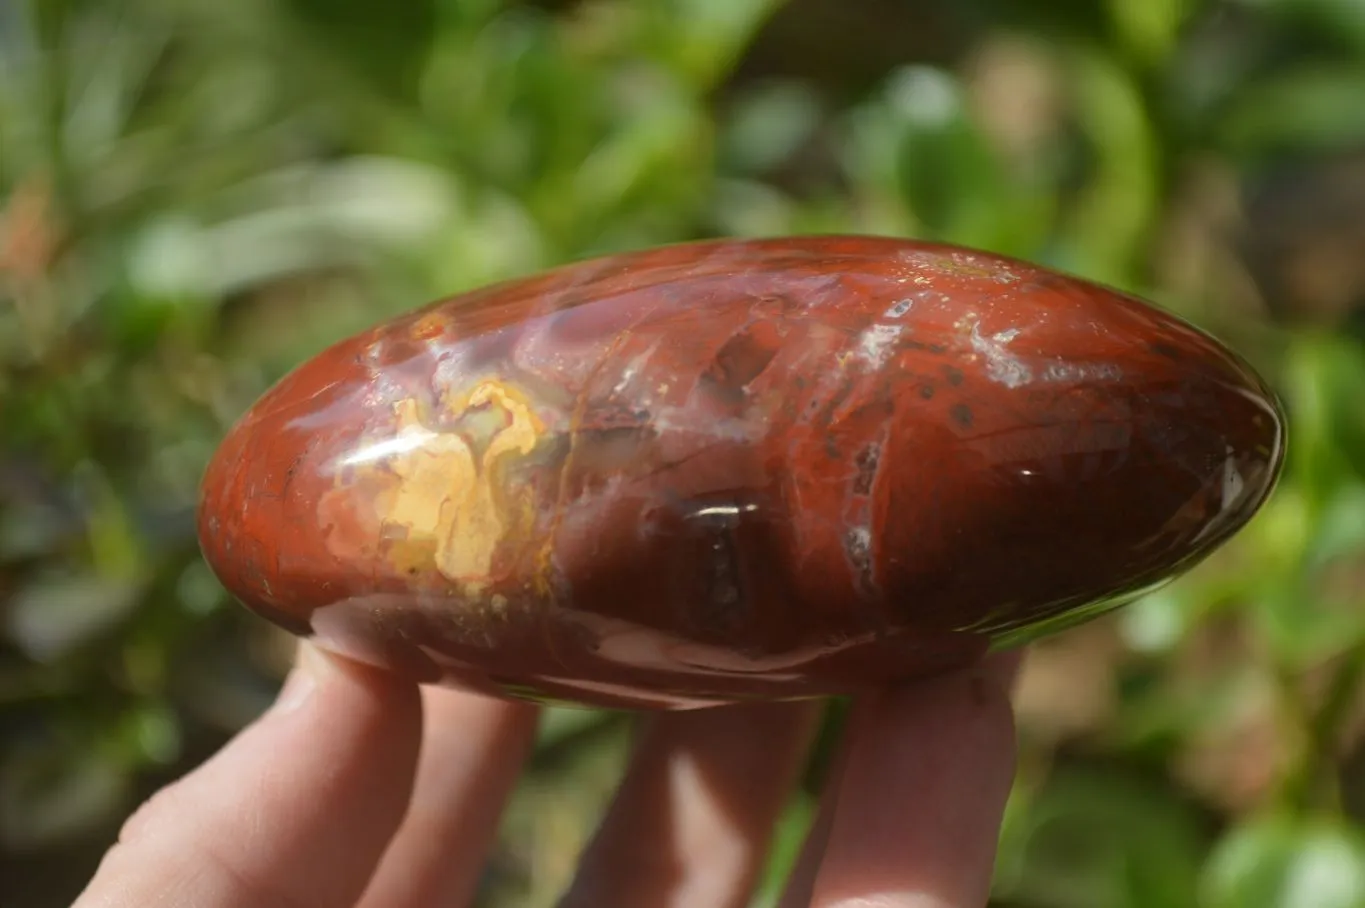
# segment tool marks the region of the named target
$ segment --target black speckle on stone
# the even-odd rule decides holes
[[[925,400],[930,400],[935,396],[936,390],[933,384],[926,383],[919,386],[919,396]]]
[[[584,430],[580,433],[580,443],[589,441],[598,445],[611,445],[631,442],[642,443],[657,436],[657,429],[649,423],[652,414],[646,412],[639,414],[634,414],[630,417],[636,420],[636,424],[600,425]]]
[[[958,368],[951,366],[947,366],[944,371],[948,382],[955,387],[961,385],[965,379],[964,373]]]
[[[971,409],[966,403],[960,403],[953,406],[950,411],[950,416],[957,425],[962,428],[967,429],[972,427],[974,417]]]
[[[879,462],[881,450],[880,445],[874,442],[861,450],[854,459],[857,472],[854,484],[854,493],[860,495],[870,495],[875,478]]]
[[[947,352],[947,347],[940,343],[929,343],[913,340],[902,341],[902,346],[909,349],[926,352],[933,355],[942,355]]]
[[[1180,361],[1184,358],[1180,350],[1172,344],[1160,340],[1149,343],[1149,347],[1154,353],[1174,361]]]

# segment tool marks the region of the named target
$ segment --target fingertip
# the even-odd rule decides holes
[[[1000,651],[987,656],[977,668],[979,672],[994,682],[1007,696],[1013,693],[1028,652],[1022,648],[1017,649]]]
[[[384,720],[409,729],[414,751],[417,746],[423,714],[420,688],[416,683],[393,673],[329,652],[308,641],[300,641],[296,652],[294,668],[287,677],[271,710],[272,714],[289,713],[320,692],[345,701],[348,708],[365,712],[372,710],[382,711]]]

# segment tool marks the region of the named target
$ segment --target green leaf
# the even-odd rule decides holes
[[[1200,882],[1204,908],[1363,908],[1365,904],[1365,840],[1359,831],[1333,820],[1274,815],[1237,826],[1215,847]]]
[[[45,663],[57,660],[115,627],[136,609],[141,588],[125,579],[85,573],[54,573],[36,577],[13,595],[5,613],[5,630],[8,637],[32,660]]]
[[[435,30],[436,18],[433,0],[413,0],[384,4],[358,0],[285,0],[285,4],[299,22],[299,38],[325,50],[335,63],[359,74],[379,90],[396,98],[412,97]]]
[[[1125,45],[1147,65],[1159,64],[1172,53],[1180,37],[1181,28],[1194,10],[1194,4],[1186,0],[1109,0],[1110,15]]]
[[[1203,842],[1199,818],[1171,792],[1114,773],[1061,768],[1042,788],[1026,796],[1016,795],[996,888],[997,895],[1017,903],[1062,908],[1192,908]]]
[[[1365,478],[1365,407],[1361,407],[1361,389],[1365,387],[1365,346],[1355,339],[1338,335],[1324,340],[1315,353],[1318,360],[1318,377],[1325,399],[1328,438],[1360,477]]]
[[[59,734],[37,740],[17,742],[0,755],[0,847],[20,852],[48,847],[90,830],[125,803],[132,781],[125,765],[111,758],[106,748],[68,726]]]
[[[1068,75],[1076,119],[1084,133],[1089,171],[1069,215],[1062,240],[1061,267],[1117,286],[1130,286],[1139,254],[1157,213],[1160,136],[1156,134],[1134,77],[1114,60],[1092,51],[1076,53],[1069,62]]]
[[[662,41],[662,49],[694,87],[705,90],[713,87],[732,68],[755,33],[771,12],[781,5],[781,0],[668,0],[655,6],[658,15],[654,24]]]
[[[748,173],[762,172],[778,166],[786,160],[806,141],[819,126],[820,109],[818,100],[810,87],[795,81],[781,81],[747,89],[733,101],[723,128],[722,162],[733,170]]]
[[[996,151],[970,114],[962,83],[953,73],[933,67],[917,66],[899,69],[890,76],[881,95],[852,112],[845,147],[845,165],[860,194],[871,204],[884,206],[884,230],[913,234],[1006,253],[1027,254],[1038,248],[1051,221],[1051,189],[1007,174]]]
[[[1297,24],[1303,23],[1326,35],[1348,42],[1358,48],[1365,49],[1365,4],[1357,0],[1258,0],[1258,5],[1269,8]]]
[[[802,792],[789,802],[775,825],[766,867],[750,908],[771,908],[778,904],[802,851],[805,841],[817,814],[818,801]]]
[[[1310,519],[1315,519],[1353,468],[1357,476],[1365,477],[1365,410],[1359,406],[1359,390],[1365,380],[1365,351],[1357,342],[1338,336],[1306,332],[1293,336],[1286,354],[1284,371],[1285,397],[1291,420],[1288,436],[1289,454],[1285,470],[1301,487],[1310,508]]]
[[[1365,139],[1365,104],[1360,103],[1365,94],[1365,68],[1358,63],[1328,64],[1313,62],[1288,71],[1276,70],[1258,82],[1242,88],[1226,115],[1220,131],[1224,145],[1239,157],[1290,151],[1297,153],[1345,148]]]

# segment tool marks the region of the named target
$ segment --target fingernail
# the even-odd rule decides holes
[[[310,646],[305,643],[299,646],[295,660],[295,665],[287,677],[272,708],[272,712],[285,713],[294,711],[310,699],[317,687],[317,682],[320,671],[325,670],[325,666],[321,665],[322,657]]]

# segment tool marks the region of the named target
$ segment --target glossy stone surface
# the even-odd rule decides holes
[[[515,695],[634,707],[686,707],[727,700],[836,694],[963,665],[986,650],[1096,614],[1191,566],[1238,530],[1269,494],[1281,464],[1283,420],[1271,394],[1243,362],[1207,336],[1133,298],[1014,260],[961,249],[877,237],[822,237],[686,245],[599,259],[464,295],[397,319],[324,351],[272,389],[228,436],[207,472],[199,527],[204,552],[220,579],[250,608],[341,653],[431,680]]]

